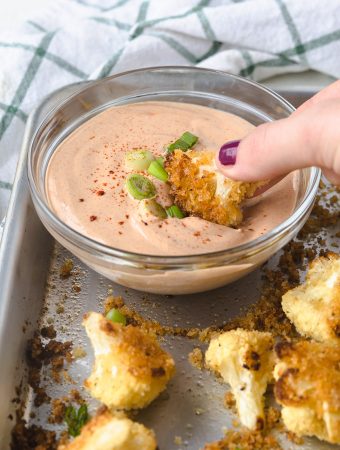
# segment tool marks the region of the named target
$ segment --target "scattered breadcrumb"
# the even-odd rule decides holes
[[[83,347],[74,347],[72,351],[72,355],[74,359],[84,358],[87,354]]]
[[[192,365],[194,367],[201,370],[204,368],[204,358],[202,350],[199,348],[195,348],[192,350],[193,351],[189,353],[188,358],[189,361]]]
[[[11,450],[55,450],[57,445],[56,434],[54,431],[44,429],[40,426],[33,424],[28,426],[25,420],[20,417],[18,417],[15,425],[12,431],[12,435]]]
[[[262,280],[262,285],[259,300],[248,308],[243,314],[230,320],[223,328],[224,331],[240,328],[248,330],[255,330],[269,332],[276,336],[291,336],[296,334],[293,326],[285,315],[282,309],[281,302],[282,295],[288,290],[290,286],[283,273],[278,270],[263,269]]]
[[[109,295],[104,302],[104,314],[106,314],[110,309],[115,308],[119,310],[127,319],[127,324],[134,326],[138,326],[142,331],[154,333],[159,336],[169,335],[186,337],[192,339],[198,339],[203,342],[208,342],[212,336],[216,334],[217,331],[219,331],[219,327],[213,326],[202,329],[198,328],[190,328],[167,326],[162,325],[156,321],[145,319],[139,314],[128,306],[125,303],[122,297]]]
[[[48,418],[48,422],[52,424],[59,424],[63,422],[65,414],[66,405],[64,401],[60,399],[53,399],[51,403],[51,412]]]
[[[235,414],[236,412],[236,403],[234,395],[231,391],[227,391],[224,396],[223,403],[225,407],[226,408],[232,410]]]
[[[49,326],[42,327],[40,331],[42,337],[50,339],[54,339],[56,336],[56,332],[53,325],[49,325]]]
[[[66,445],[69,443],[69,435],[67,430],[65,430],[60,433],[60,434],[57,445],[59,446]]]
[[[60,269],[59,273],[61,278],[66,278],[70,277],[74,266],[73,261],[70,259],[65,259]]]
[[[81,288],[79,284],[75,283],[72,283],[72,291],[76,293],[77,293],[81,292]]]
[[[272,430],[272,429],[280,427],[281,415],[281,414],[280,410],[274,407],[270,407],[265,410],[266,419],[266,426],[267,430]]]
[[[41,376],[40,371],[43,366],[51,365],[51,375],[56,382],[60,382],[60,373],[64,367],[65,360],[69,363],[72,359],[71,350],[72,346],[72,342],[61,342],[51,339],[45,344],[41,341],[41,332],[36,332],[32,339],[28,340],[26,351],[26,358],[29,370],[28,375],[28,382],[36,395],[34,400],[35,406],[39,406],[43,403],[47,403],[50,401],[50,397],[46,394],[45,389],[40,386],[40,380]],[[46,339],[47,333],[54,335],[50,328],[43,327],[43,334]]]
[[[299,239],[307,240],[317,233],[319,233],[321,229],[330,227],[336,225],[340,217],[340,209],[338,208],[339,202],[339,197],[337,197],[337,200],[332,203],[333,209],[328,208],[323,205],[323,192],[322,192],[317,195],[313,209],[306,223],[299,233],[298,236]],[[326,193],[330,190],[326,189],[324,192]]]
[[[35,395],[34,402],[34,406],[37,407],[38,407],[45,403],[49,403],[51,401],[51,397],[47,394],[45,388],[37,386],[34,390]]]
[[[231,430],[227,431],[225,435],[221,440],[205,445],[204,450],[282,450],[282,448],[275,438],[271,435],[266,434],[260,431],[252,431],[245,429],[235,431]]]
[[[302,445],[304,442],[303,438],[298,436],[292,432],[291,431],[287,431],[286,434],[287,439],[294,443],[298,445]]]
[[[70,390],[69,395],[54,399],[51,402],[51,409],[50,414],[48,418],[48,422],[52,424],[59,424],[63,422],[65,414],[66,407],[73,403],[77,403],[78,405],[82,405],[86,403],[78,390],[74,388]]]
[[[182,437],[180,436],[175,436],[174,439],[174,444],[179,446],[180,445],[184,444],[183,443]]]
[[[78,390],[73,388],[73,389],[70,390],[69,395],[64,399],[68,399],[70,402],[74,402],[78,404],[79,405],[85,404],[85,401]]]

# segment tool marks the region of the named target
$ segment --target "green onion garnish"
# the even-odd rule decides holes
[[[125,154],[125,165],[128,170],[133,170],[142,171],[147,170],[150,164],[154,159],[153,155],[150,151],[146,150],[132,150],[134,151],[130,151]]]
[[[154,197],[156,194],[156,189],[153,183],[149,179],[144,176],[137,174],[130,174],[126,180],[126,188],[130,195],[135,199],[140,200]]]
[[[164,168],[162,166],[158,161],[152,161],[149,166],[148,171],[149,174],[164,182],[166,182],[168,179],[168,175]]]
[[[164,164],[165,158],[164,158],[160,156],[161,157],[157,157],[156,160],[163,168],[164,166]]]
[[[145,199],[141,201],[140,201],[138,205],[138,207],[139,213],[142,219],[147,221],[151,218],[155,218],[164,219],[168,216],[164,208],[157,202],[153,199]]]
[[[177,218],[181,219],[185,217],[185,215],[177,205],[173,205],[166,209],[166,211],[168,216],[172,218]]]
[[[184,151],[186,151],[192,147],[197,143],[198,139],[198,137],[194,135],[189,132],[185,132],[179,139],[172,143],[168,145],[167,150],[168,152],[172,152],[176,149],[180,149]]]
[[[106,319],[116,323],[119,323],[125,326],[126,324],[126,317],[118,310],[114,308],[111,308],[106,315]]]

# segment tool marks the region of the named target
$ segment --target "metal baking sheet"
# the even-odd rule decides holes
[[[0,313],[0,429],[1,449],[9,449],[11,430],[15,422],[9,418],[14,415],[16,405],[11,399],[17,396],[16,387],[22,385],[21,397],[25,404],[25,416],[29,423],[34,422],[52,429],[61,430],[64,426],[53,426],[46,424],[50,406],[44,405],[39,408],[33,406],[31,389],[27,387],[27,369],[25,359],[25,350],[28,340],[39,326],[53,322],[59,341],[73,340],[74,347],[82,347],[86,352],[86,357],[75,360],[69,368],[69,375],[76,385],[69,381],[57,384],[50,381],[48,370],[46,370],[46,392],[54,399],[68,393],[70,389],[77,387],[88,400],[92,413],[98,405],[82,390],[82,382],[89,375],[92,362],[92,350],[81,324],[83,314],[88,311],[102,311],[103,301],[107,294],[122,295],[127,304],[147,318],[151,318],[165,325],[188,327],[204,327],[221,323],[221,317],[225,321],[239,314],[241,310],[258,299],[261,274],[260,269],[224,288],[200,294],[174,297],[146,294],[116,285],[90,270],[53,240],[37,217],[29,195],[26,174],[26,159],[27,147],[34,131],[48,111],[63,98],[79,87],[75,85],[65,88],[51,95],[29,119],[0,250],[0,282],[1,290]],[[232,422],[236,417],[222,405],[226,386],[218,382],[211,373],[194,368],[188,361],[188,353],[195,347],[199,346],[204,350],[206,346],[196,341],[181,337],[165,336],[161,343],[175,358],[177,371],[167,390],[146,409],[137,414],[136,419],[155,430],[160,450],[181,449],[198,450],[206,443],[222,438],[224,428],[232,428]],[[313,439],[306,439],[303,445],[297,446],[280,435],[280,439],[286,449],[333,449],[335,447]],[[65,258],[70,258],[74,261],[76,274],[65,281],[59,278],[59,269]],[[308,98],[309,94],[287,91],[285,95],[293,104],[298,105]],[[64,310],[61,314],[59,307],[62,302]],[[32,412],[36,413],[34,419],[29,418]],[[82,290],[74,289],[75,283]],[[270,263],[275,265],[275,256]]]

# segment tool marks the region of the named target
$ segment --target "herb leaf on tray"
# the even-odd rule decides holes
[[[66,408],[64,419],[68,427],[68,432],[70,436],[75,437],[79,435],[82,427],[86,424],[90,417],[88,413],[87,405],[85,403],[79,407],[78,412],[74,406],[70,405]]]

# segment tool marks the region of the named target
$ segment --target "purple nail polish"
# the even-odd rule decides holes
[[[222,165],[234,165],[236,162],[237,151],[240,140],[232,140],[234,141],[229,141],[221,146],[219,153],[219,160]]]

